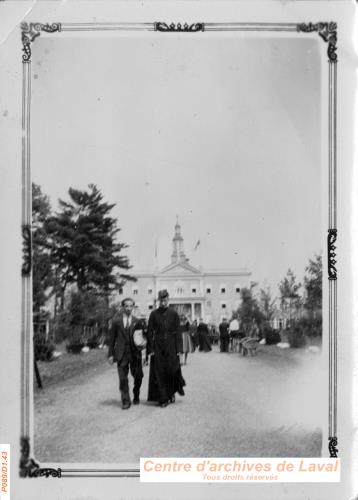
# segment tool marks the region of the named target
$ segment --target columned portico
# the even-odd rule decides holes
[[[184,314],[186,317],[192,321],[201,317],[203,317],[204,311],[204,298],[174,298],[170,297],[169,302],[170,307],[173,307],[178,313],[180,315]]]

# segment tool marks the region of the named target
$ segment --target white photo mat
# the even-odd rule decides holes
[[[193,38],[207,36],[211,33],[231,34],[235,32],[255,34],[279,34],[284,44],[285,34],[290,37],[310,37],[319,39],[322,46],[322,78],[327,98],[322,113],[327,124],[322,139],[326,160],[324,180],[327,184],[321,188],[328,196],[321,202],[326,205],[327,220],[323,222],[326,235],[324,287],[325,319],[328,334],[327,345],[327,424],[323,434],[329,439],[323,445],[323,456],[339,457],[346,454],[340,446],[340,435],[343,417],[339,405],[342,400],[339,395],[340,387],[339,375],[343,373],[344,381],[347,376],[341,363],[348,359],[346,347],[340,345],[341,339],[340,325],[345,323],[341,318],[343,307],[337,286],[340,282],[341,256],[337,249],[342,221],[350,209],[345,206],[340,212],[340,193],[346,189],[346,183],[342,188],[339,183],[341,169],[339,152],[344,146],[337,123],[339,119],[340,98],[340,15],[324,15],[325,9],[318,7],[319,15],[312,8],[312,15],[303,9],[295,22],[290,12],[290,22],[269,22],[264,15],[265,22],[252,22],[250,15],[245,22],[231,14],[226,17],[231,22],[223,22],[221,13],[215,23],[213,12],[208,16],[203,15],[192,22],[185,21],[185,10],[181,5],[181,23],[162,20],[171,18],[169,13],[164,17],[145,14],[145,22],[132,22],[133,17],[120,15],[121,21],[91,22],[68,22],[69,14],[63,22],[61,12],[57,18],[51,13],[47,21],[41,11],[41,22],[31,15],[16,26],[20,43],[18,56],[22,74],[22,124],[21,225],[23,250],[21,276],[21,361],[19,366],[21,386],[20,432],[21,444],[19,448],[20,475],[34,481],[43,476],[53,481],[52,477],[60,478],[73,477],[139,477],[139,467],[85,464],[73,467],[67,464],[43,464],[38,462],[32,452],[33,426],[32,392],[33,380],[31,272],[31,96],[32,55],[36,50],[36,40],[40,37],[54,37],[61,44],[61,37],[74,34],[77,40],[84,33],[96,32],[95,37],[110,32],[114,37],[116,32],[130,35],[125,42],[130,43],[130,36],[141,36],[166,37],[175,33]],[[342,259],[348,255],[350,247],[342,244]],[[346,277],[351,272],[345,268],[342,274]],[[342,232],[347,235],[346,221]],[[187,18],[193,19],[192,11]],[[173,15],[173,19],[178,19],[178,15]]]

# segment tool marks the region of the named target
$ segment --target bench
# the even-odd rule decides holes
[[[258,340],[254,338],[248,337],[243,337],[238,343],[239,348],[238,352],[240,353],[240,351],[244,357],[250,353],[252,356],[257,354],[257,350]]]

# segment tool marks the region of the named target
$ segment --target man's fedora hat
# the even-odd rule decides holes
[[[167,290],[160,290],[158,293],[158,299],[163,299],[170,296],[169,295],[169,294]]]

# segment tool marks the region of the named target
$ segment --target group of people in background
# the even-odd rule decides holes
[[[244,338],[250,337],[258,340],[259,336],[259,329],[254,319],[251,324],[245,328],[244,327],[240,327],[240,323],[238,317],[234,316],[229,323],[227,319],[223,317],[223,319],[219,326],[220,352],[236,352],[238,348],[239,342]]]
[[[210,333],[208,325],[200,317],[200,321],[195,320],[191,323],[185,315],[181,315],[180,320],[180,332],[182,336],[182,342],[183,364],[186,364],[187,362],[188,353],[192,353],[197,349],[201,352],[207,352],[211,351]]]
[[[220,352],[237,352],[239,341],[245,338],[250,338],[259,339],[259,329],[254,319],[251,324],[242,326],[237,316],[233,316],[230,322],[225,317],[220,324],[217,331],[215,325],[207,325],[201,317],[199,323],[196,319],[191,323],[185,315],[181,315],[180,320],[180,329],[182,340],[183,364],[187,364],[188,353],[193,352],[197,349],[201,352],[208,352],[212,350],[212,345],[218,343],[220,347]]]

